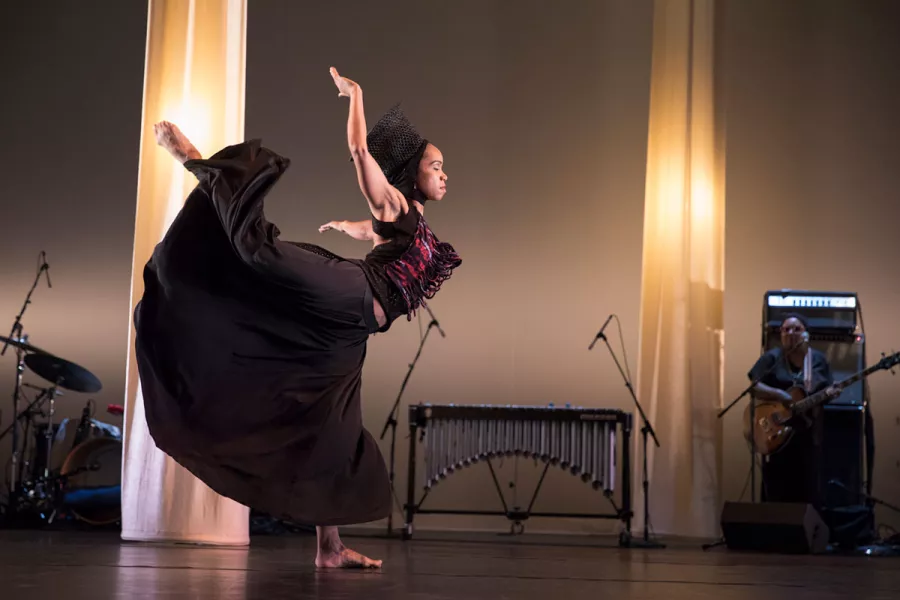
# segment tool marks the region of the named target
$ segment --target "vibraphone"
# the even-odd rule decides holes
[[[406,517],[403,539],[412,538],[414,514],[500,515],[513,522],[512,530],[522,532],[522,522],[530,517],[604,518],[622,520],[629,535],[631,518],[630,442],[633,415],[619,410],[544,406],[444,405],[419,404],[409,406],[410,440],[408,470]],[[488,465],[503,506],[504,511],[433,509],[423,509],[422,504],[435,485],[456,471],[480,462]],[[578,476],[596,490],[601,490],[616,510],[612,513],[567,513],[531,512],[548,469],[553,464]],[[511,510],[506,503],[490,459],[519,455],[546,463],[527,510]],[[425,475],[424,496],[416,503],[416,448],[423,439],[424,443]],[[621,491],[622,507],[616,507],[611,497],[616,487],[616,444],[620,437],[622,454]]]

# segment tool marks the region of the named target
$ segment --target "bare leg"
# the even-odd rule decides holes
[[[202,156],[196,148],[174,123],[163,121],[154,125],[154,131],[158,144],[165,149],[182,164],[188,160],[193,159],[202,159]]]
[[[345,547],[340,539],[337,527],[330,526],[322,527],[317,527],[318,550],[315,562],[317,567],[324,568],[381,568],[382,560],[373,560]]]

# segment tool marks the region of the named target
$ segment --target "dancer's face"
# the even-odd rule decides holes
[[[416,184],[418,189],[428,200],[437,201],[441,200],[445,196],[448,176],[444,171],[444,159],[442,154],[437,147],[429,143],[427,146],[419,165]]]

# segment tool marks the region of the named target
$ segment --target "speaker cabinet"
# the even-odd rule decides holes
[[[790,554],[817,554],[826,552],[829,538],[829,530],[819,514],[811,505],[798,503],[748,503],[726,502],[721,515],[721,525],[726,544],[729,549]]]
[[[861,492],[864,486],[863,468],[864,462],[864,415],[861,407],[826,405],[823,414],[824,424],[822,452],[820,460],[820,473],[824,504],[829,509],[839,507],[856,506],[864,503]]]

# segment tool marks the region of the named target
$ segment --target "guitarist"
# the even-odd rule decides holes
[[[823,353],[809,346],[808,322],[804,316],[796,313],[786,314],[780,328],[781,347],[775,347],[762,355],[747,374],[752,381],[759,380],[752,393],[759,400],[791,401],[790,388],[801,387],[807,396],[826,388],[826,395],[832,399],[841,393],[835,386],[830,366]],[[791,441],[777,452],[765,458],[762,467],[762,500],[772,502],[798,502],[811,504],[818,509],[821,505],[820,461],[823,432],[822,408],[818,406],[804,416],[812,422],[806,422],[803,417],[791,420],[796,429]]]

